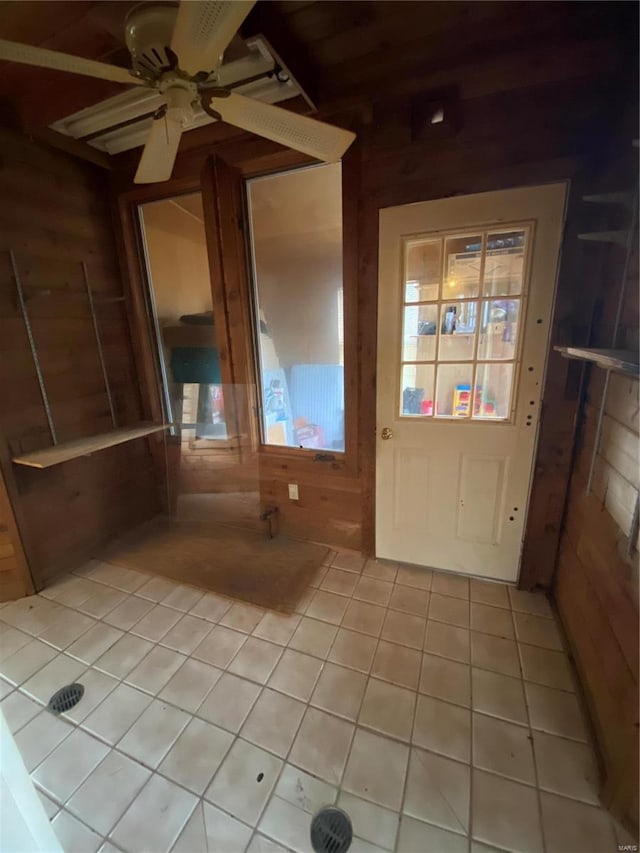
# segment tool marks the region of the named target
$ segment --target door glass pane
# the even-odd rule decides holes
[[[506,360],[515,358],[520,306],[520,300],[492,300],[483,302],[481,306],[481,318],[478,354],[478,359]]]
[[[478,364],[477,368],[473,419],[505,419],[509,417],[510,411],[511,390],[513,374],[513,363],[496,363],[488,364]]]
[[[443,361],[455,361],[472,359],[474,355],[475,336],[478,308],[478,302],[451,302],[453,303],[442,303],[440,317],[440,328],[439,359]]]
[[[445,278],[442,296],[443,300],[471,298],[478,294],[479,290],[482,254],[482,235],[447,238],[445,250]]]
[[[471,396],[471,389],[473,370],[473,364],[446,364],[438,366],[437,375],[437,386],[436,415],[442,417],[466,417],[470,416]]]
[[[344,452],[344,334],[343,309],[341,164],[337,163],[301,169],[250,180],[247,184],[251,242],[253,254],[257,337],[260,366],[264,443]]]
[[[400,414],[405,416],[429,414],[436,418],[509,419],[513,408],[512,385],[521,334],[526,253],[529,249],[530,227],[505,225],[501,229],[487,228],[475,233],[450,234],[442,238],[431,235],[412,239],[405,244],[405,274],[402,294],[403,328],[401,356],[402,361]]]
[[[435,360],[435,350],[438,314],[438,305],[421,305],[419,306],[407,306],[404,310],[404,328],[403,361]]]
[[[415,302],[437,300],[441,274],[441,255],[442,249],[440,240],[431,240],[418,243],[408,244],[406,248],[405,273],[405,302]]]
[[[524,260],[527,236],[527,231],[524,229],[502,233],[492,233],[488,235],[483,287],[483,294],[489,296],[512,295],[522,293],[523,283]]]
[[[402,369],[401,386],[400,414],[405,415],[429,416],[433,414],[434,366],[425,364],[405,364]]]

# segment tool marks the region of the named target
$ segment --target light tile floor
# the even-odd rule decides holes
[[[353,853],[480,853],[493,850],[557,853],[604,853],[629,840],[598,804],[597,770],[562,637],[547,599],[508,587],[332,552],[292,616],[284,616],[169,581],[95,561],[36,596],[0,607],[0,704],[66,853],[127,851],[153,853],[271,853],[309,850],[310,816],[323,804],[337,803],[350,813],[355,833]],[[73,679],[85,684],[85,696],[69,714],[56,718],[42,707],[52,692]]]

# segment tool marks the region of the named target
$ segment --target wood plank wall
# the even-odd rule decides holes
[[[554,593],[588,704],[605,770],[604,801],[637,835],[638,795],[637,763],[638,747],[638,555],[637,548],[631,558],[627,554],[627,537],[606,507],[606,501],[596,492],[586,496],[586,485],[595,432],[595,421],[602,391],[602,377],[594,373],[589,384],[589,392],[576,463],[571,482],[566,518],[560,546]],[[632,397],[638,405],[638,383],[635,379]]]
[[[33,583],[27,563],[3,476],[0,470],[0,602],[10,600],[21,597],[33,592]]]
[[[0,370],[0,459],[37,590],[92,555],[96,546],[126,527],[155,513],[158,504],[155,474],[145,439],[43,471],[12,465],[11,455],[51,445],[49,428],[17,296],[9,249],[14,251],[59,442],[106,431],[112,426],[81,266],[85,261],[96,301],[96,310],[118,426],[129,426],[141,420],[141,405],[124,301],[109,301],[123,296],[115,252],[106,179],[102,171],[6,131],[0,131]],[[7,595],[22,594],[27,586],[6,586]]]
[[[578,78],[566,79],[567,71],[562,64],[551,64],[545,69],[550,79],[530,85],[532,74],[524,51],[521,65],[515,63],[508,79],[491,78],[497,90],[462,100],[457,107],[461,125],[459,132],[420,142],[411,141],[411,102],[373,105],[378,118],[365,142],[361,210],[359,329],[361,463],[363,470],[363,545],[369,550],[373,545],[375,425],[376,301],[378,211],[381,207],[455,195],[565,180],[571,181],[551,344],[578,339],[588,330],[594,301],[585,290],[587,262],[576,247],[575,233],[584,229],[581,197],[587,188],[591,171],[598,167],[588,142],[598,135],[598,122],[617,83],[603,75],[600,68],[584,66]],[[543,399],[539,439],[524,547],[521,586],[551,585],[573,445],[573,430],[578,400],[575,369],[551,350]],[[606,144],[599,134],[597,145]],[[467,80],[459,80],[462,91]]]
[[[595,473],[591,494],[586,493],[606,372],[594,367],[586,367],[584,399],[580,414],[575,458],[560,545],[554,594],[587,700],[605,771],[603,800],[634,834],[638,836],[638,655],[639,633],[638,600],[638,536],[632,525],[633,510],[638,491],[638,462],[640,397],[638,380],[612,374],[607,395],[602,435],[597,451]],[[591,244],[583,249],[597,273],[600,286],[594,304],[594,322],[590,342],[593,346],[610,347],[626,254],[622,247]],[[637,349],[639,324],[638,311],[638,234],[628,268],[618,342],[621,348]],[[619,153],[597,187],[598,191],[632,189],[637,185],[635,153],[630,150],[629,138],[637,124],[634,118],[619,142]],[[620,208],[600,209],[595,215],[600,227],[621,225],[629,221],[630,211]]]
[[[326,67],[318,82],[323,105],[319,116],[356,129],[359,137],[345,161],[345,281],[346,343],[355,347],[347,356],[347,427],[352,429],[352,451],[344,462],[316,463],[300,454],[260,453],[263,504],[279,507],[283,531],[374,553],[374,524],[378,212],[383,207],[454,195],[566,180],[571,182],[565,240],[551,344],[582,340],[589,330],[596,284],[591,282],[589,263],[571,238],[584,228],[581,197],[606,157],[609,139],[628,94],[629,54],[612,19],[593,4],[578,4],[569,12],[558,4],[443,4],[406,4],[405,12],[436,28],[424,45],[415,34],[410,51],[391,51],[383,57],[369,45],[383,37],[383,30],[367,28],[367,3],[318,4],[285,7],[293,33],[310,42],[310,56]],[[552,352],[546,381],[532,499],[528,519],[521,584],[551,586],[572,456],[580,371]],[[225,125],[214,125],[186,133],[171,183],[162,186],[163,194],[198,181],[208,156],[214,153],[247,176],[295,166],[295,157],[266,141],[243,135]],[[424,103],[435,97],[445,97],[452,110],[445,128],[432,130],[419,120]],[[138,151],[123,156],[115,191],[128,191]],[[358,36],[362,11],[365,41],[372,53],[359,63],[347,57],[362,48]],[[287,482],[299,483],[300,502],[288,500]],[[390,8],[386,23],[397,28],[401,21]],[[339,20],[344,12],[349,33],[341,34]]]

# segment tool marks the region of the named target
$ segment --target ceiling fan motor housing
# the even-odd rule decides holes
[[[133,70],[145,77],[156,77],[173,66],[173,56],[169,50],[177,14],[177,6],[168,3],[156,4],[143,3],[133,8],[128,14],[125,25],[125,40],[132,57]]]
[[[193,103],[197,95],[197,90],[195,86],[179,79],[169,80],[169,84],[163,93],[167,103],[167,115],[174,120],[179,122],[183,125],[193,117]]]

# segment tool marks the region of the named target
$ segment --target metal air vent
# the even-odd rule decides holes
[[[46,708],[54,714],[58,715],[67,711],[74,707],[81,699],[84,693],[84,686],[78,683],[75,683],[65,686],[52,695]]]
[[[317,853],[345,853],[351,845],[353,831],[350,818],[343,810],[335,806],[326,806],[318,811],[311,821],[311,842],[313,849]]]

